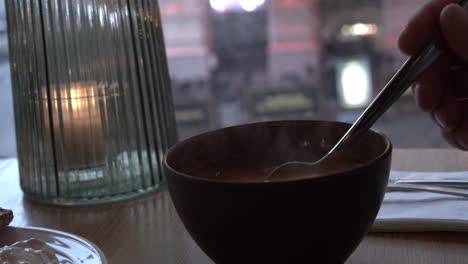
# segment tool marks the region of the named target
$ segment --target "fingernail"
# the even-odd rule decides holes
[[[413,84],[412,89],[414,98],[416,105],[420,106],[419,102],[418,101],[417,95],[418,93],[419,88],[420,90],[420,86],[419,82],[417,82]]]
[[[456,148],[463,150],[464,149],[462,145],[460,144],[458,140],[453,133],[448,131],[442,130],[442,134],[443,136],[449,144]]]
[[[456,142],[457,142],[459,147],[457,148],[467,151],[468,149],[468,142],[466,142],[465,136],[463,136],[457,135],[459,136],[455,138]]]
[[[447,121],[444,116],[440,111],[435,110],[433,114],[434,119],[439,127],[443,129],[447,129]]]
[[[468,25],[468,12],[458,4],[452,4],[447,5],[441,12],[440,17],[441,30],[442,29],[445,39],[450,49],[456,54],[468,61],[468,54],[466,51],[466,41],[468,41],[468,36],[459,32],[465,32]]]
[[[468,150],[468,145],[462,142],[464,141],[457,139],[457,142],[459,146],[459,149],[466,151]]]
[[[459,14],[461,19],[462,18],[465,17],[466,13],[464,12],[466,12],[464,8],[458,4],[454,3],[451,3],[447,5],[442,9],[441,13],[444,12],[456,12],[458,16]],[[451,15],[453,15],[452,13]]]
[[[457,130],[452,133],[453,136],[456,141],[460,147],[459,148],[466,151],[467,149],[468,151],[468,132],[468,124],[465,120],[465,122],[463,122]]]
[[[416,89],[419,89],[419,83],[418,82],[414,83],[412,86],[411,84],[411,89],[412,95],[415,95],[416,93]]]
[[[450,16],[454,21],[462,22],[463,23],[467,23],[468,21],[468,13],[464,8],[457,4],[453,3],[449,4],[450,5],[445,6],[441,12],[441,16],[443,12],[444,13],[448,13],[446,15]]]

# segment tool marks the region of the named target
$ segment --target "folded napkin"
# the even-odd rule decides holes
[[[468,232],[468,198],[454,196],[427,192],[392,192],[386,193],[382,206],[372,228],[371,232],[408,232],[431,231],[459,231]],[[460,179],[466,179],[468,183],[468,171],[462,172],[406,172],[392,171],[390,177],[395,178],[420,179],[425,178]]]

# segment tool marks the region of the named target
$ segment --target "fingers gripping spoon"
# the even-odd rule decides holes
[[[286,178],[290,179],[294,179],[310,177],[317,174],[321,170],[327,168],[328,164],[332,164],[339,159],[339,153],[349,145],[354,142],[376,122],[399,98],[416,80],[425,71],[445,52],[440,36],[429,43],[416,54],[410,57],[402,66],[393,77],[343,136],[323,157],[313,162],[287,162],[275,168],[266,176],[265,181],[278,181]],[[462,0],[457,3],[468,11],[468,0]]]

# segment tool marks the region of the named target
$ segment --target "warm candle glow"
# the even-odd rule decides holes
[[[84,95],[81,89],[74,88],[76,89],[70,89],[70,98],[72,109],[75,111],[81,108],[87,104],[86,100],[87,102],[88,97],[84,96]],[[95,103],[94,92],[92,89],[90,92],[91,93],[89,97],[89,102],[94,108]]]
[[[53,129],[57,152],[56,158],[59,164],[68,164],[70,169],[79,169],[93,167],[103,162],[104,152],[104,142],[101,118],[101,113],[99,107],[99,98],[95,89],[105,89],[107,86],[92,82],[90,83],[72,83],[68,89],[61,89],[59,95],[52,86],[51,92],[53,101],[52,113],[53,119]],[[103,97],[101,102],[105,102],[105,97]]]

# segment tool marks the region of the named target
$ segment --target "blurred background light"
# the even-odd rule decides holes
[[[371,96],[371,78],[369,65],[366,59],[361,59],[357,60],[351,60],[344,62],[338,64],[338,85],[341,105],[345,108],[356,108],[365,107],[370,102]]]
[[[265,2],[265,0],[238,0],[238,2],[240,6],[244,11],[251,12],[255,10],[259,7],[263,5]]]
[[[378,30],[378,28],[376,24],[372,24],[356,23],[357,24],[349,25],[343,25],[341,29],[341,33],[345,36],[360,36],[373,35],[377,34]]]
[[[230,1],[228,0],[210,0],[210,4],[211,8],[219,12],[225,12],[228,7]]]

